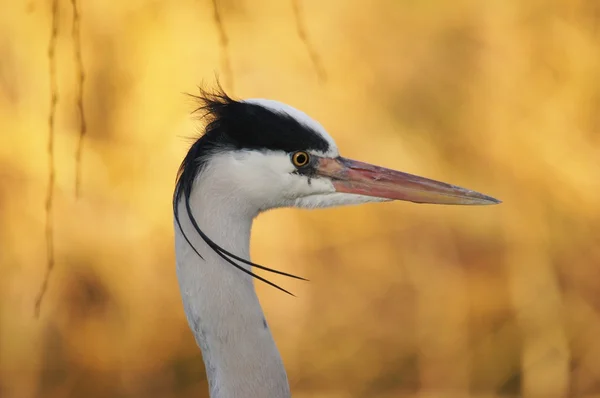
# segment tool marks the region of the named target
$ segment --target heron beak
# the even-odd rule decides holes
[[[337,192],[363,195],[391,200],[400,200],[418,203],[462,205],[489,205],[502,203],[501,201],[483,194],[453,185],[353,160],[339,157],[337,158],[319,158],[316,170],[318,175],[330,178]]]

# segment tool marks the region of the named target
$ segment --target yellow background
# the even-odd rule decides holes
[[[53,209],[55,264],[39,319],[34,316],[34,304],[46,271],[45,205],[49,171],[48,142],[51,93],[48,50],[52,22],[51,0],[0,0],[0,397],[201,397],[208,391],[201,356],[185,321],[175,277],[171,196],[177,167],[201,125],[189,115],[195,104],[184,93],[197,93],[197,85],[214,86],[216,72],[232,96],[279,99],[307,112],[327,128],[345,156],[464,186],[504,200],[499,207],[452,207],[391,203],[312,211],[289,209],[270,212],[257,218],[251,250],[255,261],[309,278],[310,283],[274,278],[297,295],[294,299],[262,284],[256,285],[296,397],[582,397],[600,393],[600,4],[595,0],[318,1],[298,0],[299,12],[294,14],[293,1],[221,0],[217,3],[229,46],[221,47],[211,0],[80,1],[81,54],[84,67],[83,101],[87,131],[83,146],[81,196],[75,196],[75,155],[79,134],[78,79],[71,1],[59,0],[56,48],[55,188]],[[309,44],[298,33],[296,18],[300,17]],[[323,70],[310,61],[314,51]]]

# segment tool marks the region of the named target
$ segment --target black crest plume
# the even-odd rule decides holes
[[[210,156],[217,152],[224,150],[270,148],[268,149],[296,150],[303,142],[297,142],[279,134],[260,133],[267,131],[286,131],[293,136],[293,130],[307,129],[289,116],[275,113],[261,106],[232,100],[220,87],[216,92],[210,93],[202,89],[199,96],[193,96],[201,105],[195,112],[201,112],[206,125],[204,134],[194,142],[182,162],[178,171],[173,200],[173,210],[175,220],[186,241],[198,256],[203,259],[186,234],[181,225],[178,204],[183,200],[187,215],[194,229],[209,247],[223,259],[241,271],[271,286],[291,295],[293,294],[268,280],[243,267],[239,262],[252,266],[258,269],[301,280],[306,279],[248,261],[226,250],[209,238],[202,230],[192,213],[190,199],[195,180],[200,175]],[[321,139],[322,142],[312,142],[323,150],[323,144],[329,145]]]

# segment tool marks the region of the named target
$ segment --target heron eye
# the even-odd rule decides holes
[[[297,151],[299,152],[295,152],[292,156],[292,162],[295,166],[299,168],[300,167],[306,166],[309,162],[310,159],[309,154],[303,151]]]

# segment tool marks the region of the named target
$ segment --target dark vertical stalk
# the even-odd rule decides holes
[[[52,14],[51,31],[48,49],[50,92],[50,106],[48,122],[48,142],[47,146],[48,158],[48,185],[45,205],[46,219],[46,224],[45,231],[47,251],[47,266],[45,276],[42,285],[35,303],[35,317],[39,317],[42,302],[48,287],[50,275],[54,267],[54,243],[53,212],[55,177],[55,162],[54,149],[56,108],[59,100],[58,93],[56,71],[56,57],[55,52],[58,33],[59,13],[59,9],[58,0],[52,0]]]
[[[324,69],[322,63],[318,54],[314,48],[307,35],[302,11],[300,5],[300,0],[292,0],[293,11],[296,23],[297,33],[300,39],[303,43],[306,49],[308,54],[317,74],[318,79],[322,83],[326,82],[327,77]]]
[[[73,23],[72,34],[74,55],[77,71],[78,90],[77,95],[77,106],[80,122],[79,133],[79,137],[75,155],[76,166],[75,173],[75,189],[76,197],[80,197],[81,185],[81,179],[82,159],[84,140],[87,130],[87,126],[85,117],[83,100],[85,76],[81,46],[81,37],[80,28],[81,16],[77,0],[71,0],[73,15]]]
[[[221,49],[221,59],[222,67],[228,83],[229,89],[232,92],[234,92],[234,81],[229,52],[229,42],[228,38],[223,22],[219,8],[218,0],[212,0],[213,10],[213,16],[215,24],[219,34],[219,41]]]

